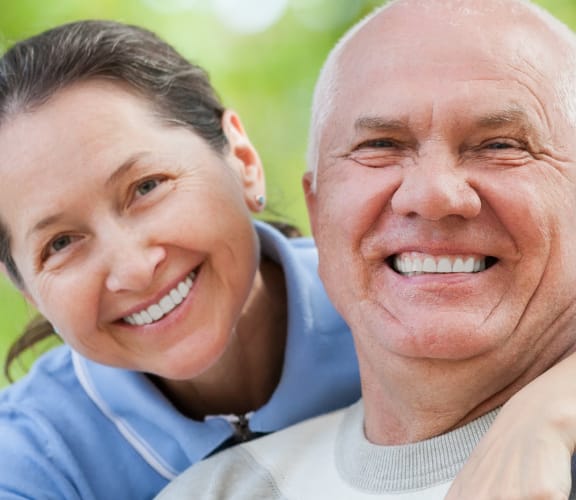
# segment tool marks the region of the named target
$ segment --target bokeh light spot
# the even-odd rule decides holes
[[[231,29],[237,32],[247,34],[261,32],[266,30],[278,21],[284,13],[288,4],[288,0],[212,0],[212,4],[215,14],[221,22]]]

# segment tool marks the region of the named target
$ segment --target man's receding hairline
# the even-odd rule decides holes
[[[366,25],[374,18],[399,0],[392,0],[376,8],[344,33],[329,52],[320,70],[314,89],[312,103],[308,137],[308,144],[306,158],[306,171],[313,173],[311,186],[312,192],[316,191],[317,175],[318,147],[319,137],[318,139],[319,126],[323,113],[320,112],[328,109],[328,101],[332,99],[336,93],[335,82],[335,76],[338,57],[346,44]]]

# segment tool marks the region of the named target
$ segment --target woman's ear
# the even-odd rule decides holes
[[[237,114],[231,110],[226,110],[223,115],[222,120],[222,127],[229,144],[229,152],[227,158],[229,165],[236,170],[239,175],[243,186],[246,204],[251,211],[255,212],[259,212],[264,209],[266,192],[265,179],[262,163],[258,154],[254,147],[251,143]]]

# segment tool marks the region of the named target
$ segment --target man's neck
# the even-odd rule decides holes
[[[387,364],[379,363],[378,368],[387,367],[382,373],[373,373],[369,364],[360,359],[363,384],[362,388],[365,410],[365,433],[369,441],[382,445],[395,445],[418,442],[444,433],[462,426],[502,405],[519,390],[571,351],[552,353],[548,356],[542,356],[533,362],[527,370],[516,374],[511,366],[505,375],[496,373],[490,360],[443,361],[415,360],[394,361]]]

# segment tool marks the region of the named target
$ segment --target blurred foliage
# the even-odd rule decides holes
[[[301,227],[305,233],[309,231],[300,185],[300,178],[303,171],[309,111],[313,86],[320,67],[327,53],[347,27],[383,2],[375,0],[259,0],[269,11],[271,4],[286,4],[283,15],[268,28],[260,32],[242,33],[230,29],[230,22],[218,15],[212,4],[222,8],[237,3],[243,11],[229,7],[230,21],[241,18],[248,6],[257,4],[258,0],[93,0],[60,0],[56,2],[42,2],[38,0],[0,1],[0,48],[4,49],[16,41],[61,23],[88,18],[113,19],[147,27],[162,36],[187,57],[207,69],[225,104],[239,113],[254,144],[258,149],[266,167],[270,203],[275,212]],[[4,352],[33,312],[5,281],[0,278],[0,358],[4,360]],[[576,2],[572,0],[543,0],[538,2],[559,18],[576,28]],[[0,374],[0,386],[5,382]]]

